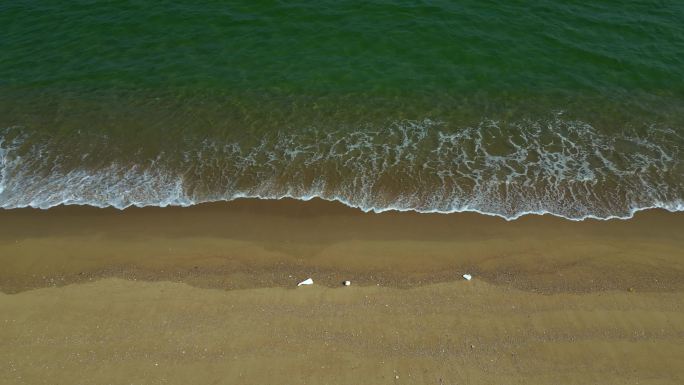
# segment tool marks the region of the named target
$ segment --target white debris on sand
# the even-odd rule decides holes
[[[307,279],[299,283],[298,284],[297,286],[309,285],[313,285],[314,282],[313,282],[312,278],[307,278]]]
[[[469,274],[463,274],[463,278],[466,280],[470,281],[472,278],[473,277]]]

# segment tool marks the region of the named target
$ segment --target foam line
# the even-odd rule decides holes
[[[241,198],[309,200],[315,198],[338,202],[367,212],[412,211],[423,213],[473,212],[514,220],[525,215],[552,215],[572,220],[630,218],[638,211],[655,208],[684,212],[684,165],[681,152],[684,147],[684,138],[669,128],[623,129],[618,135],[604,133],[587,123],[569,120],[557,115],[547,120],[514,122],[506,125],[486,120],[476,126],[447,130],[444,124],[433,120],[395,122],[386,127],[367,127],[356,130],[303,130],[293,133],[280,132],[265,136],[251,145],[238,141],[187,140],[180,157],[174,151],[162,152],[153,158],[128,158],[111,143],[100,149],[77,141],[65,149],[63,140],[34,136],[17,126],[0,133],[0,208],[32,207],[45,209],[59,205],[86,205],[124,209],[133,206],[188,206],[205,202],[228,201]],[[85,149],[78,163],[67,157],[75,149]]]

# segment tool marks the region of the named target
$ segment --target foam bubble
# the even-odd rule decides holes
[[[503,123],[486,119],[476,126],[455,128],[433,120],[395,122],[385,127],[364,127],[359,129],[319,130],[313,128],[292,133],[279,132],[264,136],[255,142],[196,140],[189,138],[179,149],[164,151],[151,158],[128,158],[120,151],[96,152],[95,147],[78,142],[66,150],[63,142],[41,137],[27,137],[19,127],[0,133],[0,205],[4,208],[29,207],[46,208],[62,204],[76,204],[103,207],[190,205],[203,202],[250,198],[273,199],[290,198],[306,200],[316,197],[340,202],[365,211],[380,212],[389,210],[445,213],[469,211],[511,219],[530,214],[551,214],[575,220],[590,219],[629,218],[637,211],[655,207],[682,212],[684,166],[680,157],[684,139],[673,130],[653,126],[639,129],[625,128],[614,134],[602,132],[586,122],[566,120],[559,114],[545,120]],[[77,162],[64,154],[73,148],[85,149]],[[105,144],[116,149],[116,143]]]

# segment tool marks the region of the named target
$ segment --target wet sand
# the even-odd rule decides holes
[[[511,222],[475,214],[431,215],[408,213],[365,214],[338,204],[315,200],[308,202],[243,200],[184,208],[104,209],[73,207],[0,211],[0,362],[7,368],[0,372],[0,384],[186,384],[190,383],[237,384],[377,384],[396,383],[437,384],[684,384],[684,232],[684,214],[653,210],[639,213],[631,220],[573,222],[548,216],[530,216]],[[308,276],[316,280],[314,287],[294,287]],[[460,278],[465,272],[475,276],[471,282]],[[341,281],[351,279],[352,287],[341,287]]]

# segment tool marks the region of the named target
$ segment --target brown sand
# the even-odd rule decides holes
[[[364,214],[331,202],[245,201],[180,208],[116,210],[72,207],[0,211],[0,354],[0,384],[290,384],[684,384],[684,214],[656,210],[640,213],[632,220],[572,222],[552,217],[529,216],[514,222],[474,214],[422,215],[407,213]],[[294,288],[298,281],[311,276],[317,283],[312,287]],[[466,271],[475,277],[469,283],[460,277]],[[352,287],[340,287],[345,278],[353,281]]]

